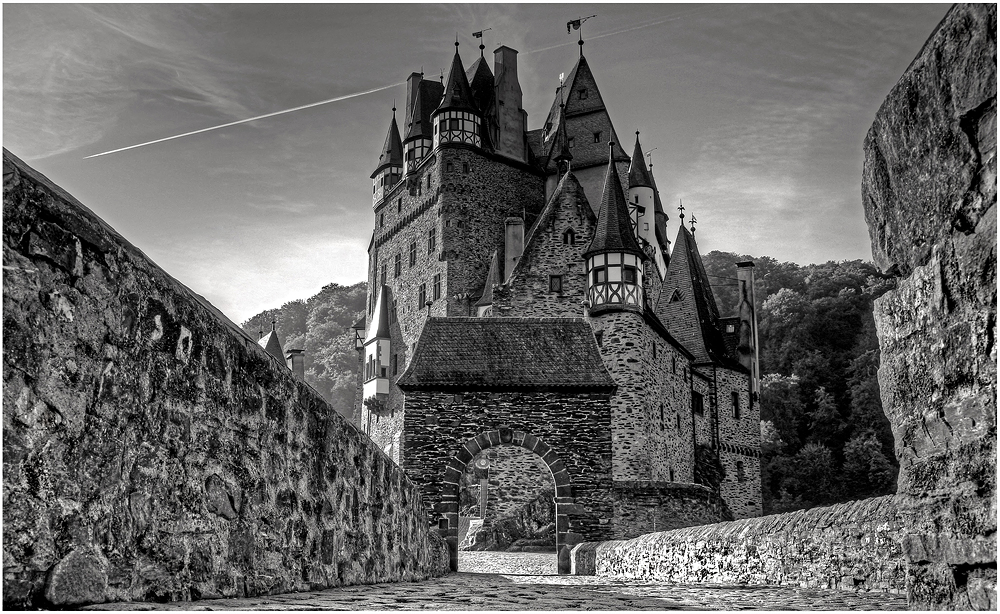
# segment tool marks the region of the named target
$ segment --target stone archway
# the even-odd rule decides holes
[[[475,456],[486,449],[503,444],[519,446],[537,455],[545,463],[552,475],[555,499],[556,549],[558,553],[563,546],[575,544],[580,541],[580,536],[570,531],[569,516],[579,512],[579,507],[575,504],[570,477],[565,466],[548,444],[533,435],[512,429],[500,428],[485,432],[462,443],[455,455],[448,460],[442,479],[441,502],[434,508],[442,515],[442,524],[439,528],[448,545],[451,571],[458,571],[459,494],[462,475]],[[564,557],[560,556],[559,573],[568,573],[561,561]]]

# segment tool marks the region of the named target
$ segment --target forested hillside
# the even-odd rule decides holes
[[[703,257],[722,315],[734,314],[737,296],[734,263],[743,260],[754,260],[762,379],[761,407],[764,498],[765,514],[895,492],[896,467],[890,426],[882,411],[877,376],[879,353],[871,302],[893,286],[892,279],[881,274],[873,264],[858,260],[801,266],[764,257],[754,257],[714,251]]]
[[[880,274],[873,264],[858,260],[801,266],[767,257],[755,257],[715,251],[703,257],[722,315],[734,313],[737,293],[734,262],[753,259],[755,267],[762,368],[762,463],[765,513],[777,512],[893,492],[896,471],[890,425],[882,413],[876,374],[879,358],[871,302],[892,286],[892,280]],[[275,310],[265,311],[242,325],[254,337],[259,329],[268,330],[273,316],[284,347],[306,349],[306,378],[340,413],[350,416],[353,407],[358,361],[349,327],[363,315],[366,297],[363,282],[352,286],[328,285],[312,298],[290,302]]]
[[[351,417],[357,380],[358,356],[354,348],[353,334],[347,329],[365,314],[366,288],[364,282],[350,286],[329,283],[317,294],[307,299],[288,302],[279,309],[264,311],[242,324],[243,329],[256,338],[259,330],[269,331],[273,317],[277,319],[277,330],[284,349],[305,349],[305,379],[341,414]]]

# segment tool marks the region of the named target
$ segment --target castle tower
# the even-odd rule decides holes
[[[656,237],[656,209],[657,197],[654,183],[651,175],[645,164],[644,155],[639,140],[639,133],[637,130],[635,144],[630,164],[628,178],[628,199],[634,228],[637,236],[647,245],[651,246],[657,270],[657,274],[662,281],[666,271],[666,262],[663,256],[661,247]]]
[[[379,290],[374,313],[363,342],[364,354],[363,400],[367,401],[373,398],[384,403],[388,399],[389,387],[389,358],[391,354],[391,343],[389,327],[389,309],[390,291],[387,286],[382,285]]]
[[[456,41],[456,50],[440,104],[431,115],[434,130],[433,135],[433,145],[434,149],[443,144],[457,143],[482,147],[482,114],[475,104],[475,100],[463,66]]]
[[[615,162],[615,144],[612,140],[609,144],[609,156],[604,189],[593,239],[584,255],[588,282],[588,297],[591,314],[614,309],[643,312],[645,303],[642,283],[643,273],[643,262],[646,257],[633,232],[631,220]]]
[[[403,171],[403,148],[395,116],[396,107],[393,107],[393,114],[384,145],[381,150],[378,165],[371,175],[373,182],[373,206],[382,200],[387,192],[401,179]]]
[[[441,98],[443,85],[437,82],[423,79],[422,73],[412,73],[407,81],[406,135],[403,141],[404,161],[404,173],[409,176],[431,151],[433,139],[433,130],[431,122],[431,113],[436,107]]]

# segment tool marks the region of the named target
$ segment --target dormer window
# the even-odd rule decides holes
[[[601,131],[597,131],[593,133],[594,143],[600,143],[602,140],[602,133]]]
[[[568,140],[568,146],[569,148],[573,148],[575,145],[575,137],[569,137]]]
[[[447,143],[462,143],[480,146],[480,125],[481,119],[474,113],[468,111],[452,110],[445,110],[436,116],[434,139],[434,146]]]
[[[565,230],[562,236],[562,240],[563,244],[570,245],[575,245],[576,234],[572,228]]]
[[[675,289],[673,293],[672,293],[670,297],[669,302],[676,302],[681,301],[683,297],[679,290],[680,289]]]
[[[578,92],[578,96],[580,100],[584,100],[588,98],[588,90],[586,89],[580,89]]]

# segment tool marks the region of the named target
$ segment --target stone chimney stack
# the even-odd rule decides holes
[[[304,350],[300,349],[289,349],[286,353],[286,363],[288,367],[300,380],[304,381]]]
[[[414,72],[407,78],[407,88],[405,106],[405,114],[404,125],[402,129],[403,138],[406,138],[412,119],[412,115],[415,98],[417,95],[419,84],[422,79],[421,73]]]
[[[497,153],[522,162],[527,160],[525,145],[526,112],[522,108],[522,93],[517,76],[517,51],[507,46],[502,46],[494,51],[495,60],[494,69],[495,102],[498,127],[498,136],[494,144]]]
[[[755,309],[754,280],[754,265],[752,261],[737,263],[737,276],[739,288],[738,316],[740,320],[739,337],[739,342],[737,350],[740,363],[751,372],[751,396],[752,402],[758,402],[760,387],[758,329]]]
[[[522,254],[524,241],[524,219],[517,217],[505,218],[505,254],[503,276],[504,281],[508,280],[517,262],[520,258]]]

